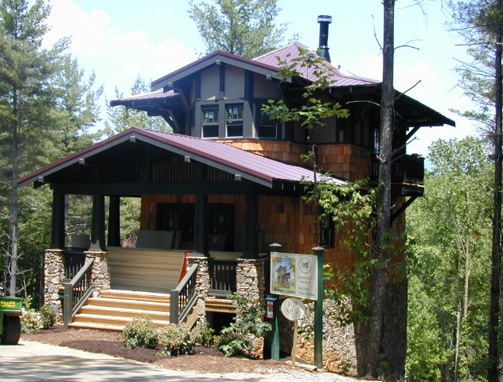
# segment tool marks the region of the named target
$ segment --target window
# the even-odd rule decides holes
[[[230,104],[226,106],[227,120],[227,137],[243,137],[243,104]]]
[[[257,133],[260,138],[275,139],[277,138],[277,121],[270,118],[270,112],[263,112],[259,110],[259,120],[257,126]]]
[[[202,129],[203,131],[203,138],[218,138],[218,106],[203,106],[202,109],[203,119],[202,117],[203,123]]]
[[[321,220],[320,229],[320,243],[322,247],[326,248],[330,248],[335,246],[335,223],[331,215],[322,215]]]

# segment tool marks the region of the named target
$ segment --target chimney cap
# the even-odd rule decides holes
[[[319,24],[320,23],[324,22],[328,23],[331,23],[332,21],[332,17],[328,15],[319,15],[317,20]]]

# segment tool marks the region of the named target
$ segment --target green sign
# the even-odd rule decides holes
[[[279,253],[273,252],[271,255],[271,265],[270,290],[272,294],[289,296],[307,299],[316,300],[318,292],[318,280],[317,276],[318,270],[317,261],[317,257],[313,255]]]

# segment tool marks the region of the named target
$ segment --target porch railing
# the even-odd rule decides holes
[[[220,260],[209,258],[209,269],[211,286],[210,291],[211,295],[226,297],[236,291],[236,275],[237,261],[233,260]]]
[[[196,291],[196,276],[198,265],[196,262],[187,271],[187,272],[181,281],[175,289],[170,291],[170,322],[177,325],[178,323],[183,322],[196,302],[198,297]]]
[[[75,276],[83,266],[85,262],[86,258],[85,254],[83,252],[73,251],[64,251],[64,256],[65,278],[72,280]]]
[[[72,280],[64,282],[64,307],[63,312],[64,328],[68,330],[68,324],[72,321],[74,316],[92,293],[94,289],[94,286],[91,278],[94,259],[87,260],[84,265],[75,276]]]

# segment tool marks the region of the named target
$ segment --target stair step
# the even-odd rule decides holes
[[[69,324],[69,328],[78,329],[84,329],[105,330],[121,332],[124,330],[124,325],[114,325],[98,323],[88,322],[73,322]]]
[[[156,320],[169,321],[169,312],[164,311],[146,310],[141,310],[122,307],[104,306],[93,305],[92,302],[90,304],[82,306],[78,313],[78,314],[97,315],[101,315],[119,317],[137,317],[141,315],[145,315],[149,316],[152,320]]]
[[[232,302],[232,300],[226,299],[211,298],[207,298],[205,302],[205,310],[209,312],[226,313],[236,313],[236,309]]]
[[[89,323],[102,324],[116,326],[125,326],[132,321],[134,317],[124,317],[104,315],[82,314],[78,313],[74,318],[73,324],[84,323]],[[169,320],[152,320],[155,325],[164,326],[169,325]]]
[[[104,290],[100,291],[100,297],[105,298],[125,299],[130,300],[135,300],[155,302],[164,303],[169,303],[170,299],[170,295],[163,293],[145,292],[141,291],[123,290],[111,289],[109,290]]]
[[[112,307],[130,309],[160,311],[165,312],[169,312],[170,308],[169,303],[163,303],[150,301],[132,300],[127,299],[105,298],[100,297],[98,298],[89,298],[88,301],[89,305],[97,306]]]

